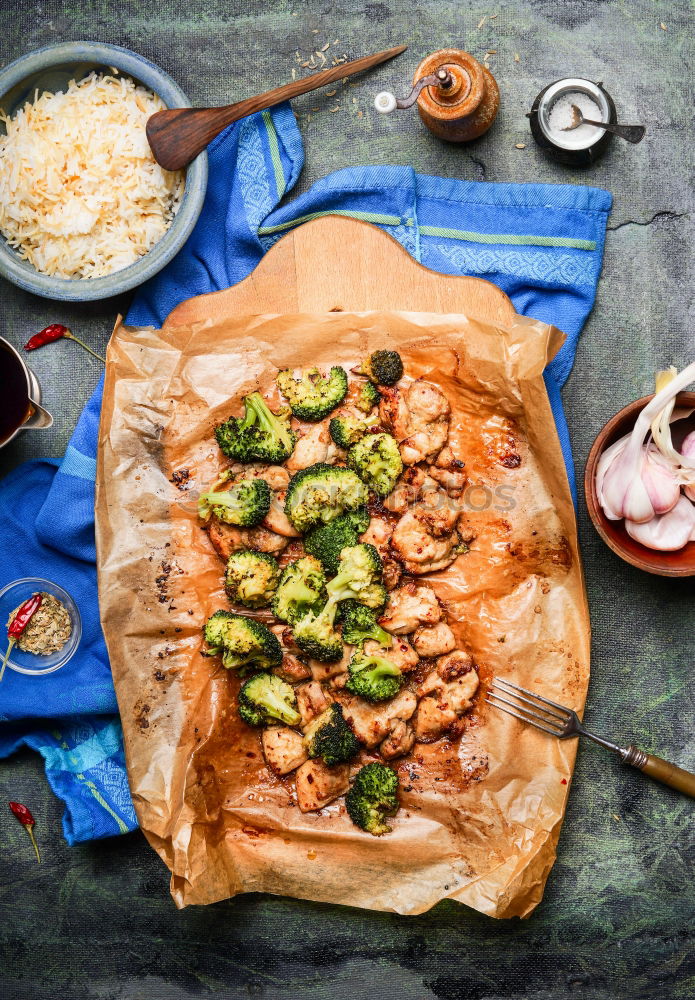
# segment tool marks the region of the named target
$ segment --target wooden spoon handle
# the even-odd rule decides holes
[[[648,754],[636,747],[630,746],[624,760],[653,779],[689,796],[695,798],[695,775],[657,756]]]
[[[320,88],[335,81],[364,71],[391,59],[405,51],[408,46],[400,46],[349,62],[279,87],[257,96],[229,105],[217,108],[174,109],[157,112],[148,119],[146,133],[154,157],[161,166],[169,170],[178,170],[186,166],[227,126],[257,111],[269,108],[300,95]]]

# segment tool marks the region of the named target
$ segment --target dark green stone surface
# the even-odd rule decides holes
[[[401,42],[410,44],[407,56],[339,93],[340,112],[330,113],[337,100],[312,94],[296,102],[308,155],[301,189],[332,169],[363,162],[409,164],[422,172],[469,179],[591,183],[609,188],[615,197],[597,306],[585,330],[564,396],[580,475],[595,432],[618,407],[650,390],[655,368],[692,361],[695,351],[692,323],[692,7],[689,3],[616,0],[514,0],[468,5],[455,0],[339,4],[206,0],[38,2],[0,3],[0,60],[5,64],[25,51],[53,41],[91,37],[132,47],[165,67],[199,104],[244,97],[290,77],[295,50],[305,54],[329,41],[351,57]],[[256,896],[178,913],[169,899],[167,872],[139,834],[69,850],[60,836],[60,807],[48,790],[38,760],[26,753],[0,765],[0,995],[7,1000],[181,1000],[204,996],[367,1000],[378,997],[412,1000],[550,1000],[577,996],[585,1000],[695,998],[693,951],[693,802],[628,772],[596,747],[582,746],[558,854],[541,906],[529,921],[494,922],[455,904],[442,904],[423,917],[407,918]],[[641,574],[615,559],[594,534],[580,503],[580,529],[594,628],[593,676],[586,716],[597,731],[636,743],[695,768],[693,673],[695,651],[692,581],[671,582]],[[453,44],[481,55],[496,48],[489,61],[502,89],[502,110],[493,131],[470,148],[447,147],[429,135],[412,112],[382,118],[370,109],[375,92],[388,86],[400,92],[423,54]],[[645,122],[648,135],[638,148],[616,142],[601,163],[582,174],[548,163],[532,143],[524,114],[542,85],[572,73],[604,81],[624,120]],[[100,369],[72,343],[59,343],[33,357],[56,426],[42,435],[26,433],[0,454],[0,473],[29,457],[61,454]],[[50,321],[63,321],[103,349],[116,312],[127,308],[127,300],[80,307],[55,306],[3,284],[0,330],[16,344]],[[27,837],[2,804],[11,797],[27,802],[36,813],[45,862],[37,867]],[[3,539],[3,558],[11,558],[11,540]],[[499,15],[476,29],[483,14]]]

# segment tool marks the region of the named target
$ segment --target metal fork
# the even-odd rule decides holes
[[[581,723],[576,712],[502,678],[495,678],[486,696],[486,702],[517,719],[560,739],[583,736],[619,755],[624,763],[632,766],[654,779],[691,797],[695,797],[695,775],[659,757],[649,754],[635,746],[621,747],[588,731]]]

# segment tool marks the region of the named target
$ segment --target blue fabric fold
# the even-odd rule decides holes
[[[303,164],[302,142],[291,107],[285,106],[251,116],[222,133],[209,147],[210,177],[204,207],[195,230],[178,256],[139,292],[126,319],[129,324],[161,326],[171,309],[191,296],[224,289],[246,277],[269,248],[295,225],[324,214],[343,214],[380,225],[426,267],[451,275],[478,275],[499,285],[510,297],[517,311],[561,327],[568,341],[544,373],[572,488],[574,483],[569,437],[559,392],[571,369],[580,331],[593,304],[600,271],[611,195],[588,187],[478,183],[419,176],[409,167],[364,167],[343,169],[322,179],[300,197],[280,205],[282,197],[294,186]],[[94,488],[98,427],[103,382],[99,384],[82,414],[61,464],[51,460],[26,463],[0,483],[0,535],[13,540],[13,558],[0,567],[0,587],[20,576],[43,575],[64,586],[77,601],[84,633],[77,653],[64,669],[38,679],[8,671],[0,688],[0,758],[26,744],[43,755],[50,787],[65,802],[64,833],[69,844],[133,830],[136,820],[129,793],[115,695],[98,616],[94,532]]]

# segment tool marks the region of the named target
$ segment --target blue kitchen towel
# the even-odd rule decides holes
[[[284,194],[294,185],[304,161],[301,140],[292,111],[287,105],[249,117],[222,134],[209,148],[210,178],[203,213],[189,241],[174,261],[141,289],[126,319],[132,325],[161,325],[170,311],[185,298],[229,287],[249,274],[268,248],[295,225],[325,214],[341,214],[378,224],[427,267],[449,274],[479,275],[499,285],[511,298],[518,312],[558,325],[569,339],[546,372],[546,381],[572,484],[573,473],[569,443],[559,392],[572,366],[578,336],[594,301],[611,198],[607,192],[587,187],[479,183],[420,176],[407,167],[364,167],[343,169],[321,180],[302,196],[277,208]],[[69,844],[135,827],[123,761],[119,722],[110,714],[116,709],[107,658],[98,622],[93,521],[94,482],[98,420],[102,387],[100,383],[81,417],[60,468],[49,462],[28,462],[0,485],[0,537],[20,539],[22,558],[0,567],[0,586],[24,572],[37,574],[37,565],[74,595],[81,611],[86,638],[68,667],[41,681],[41,704],[37,705],[37,681],[7,672],[0,696],[0,757],[24,743],[43,753],[50,784],[67,805],[63,828]],[[42,723],[35,717],[60,718],[60,722]]]

